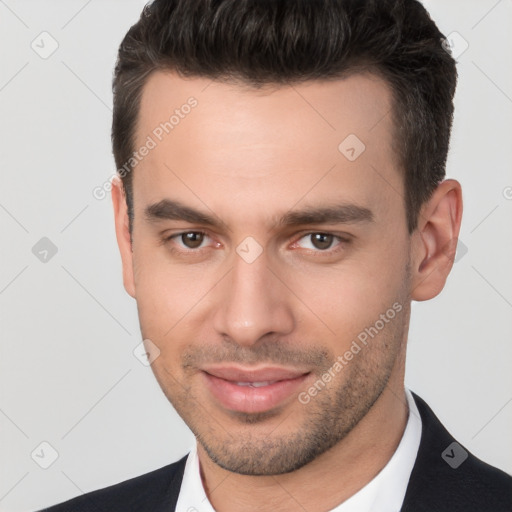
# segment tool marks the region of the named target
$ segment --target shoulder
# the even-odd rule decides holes
[[[422,433],[420,445],[405,497],[402,512],[431,512],[436,511],[463,512],[510,512],[512,508],[512,477],[503,471],[484,462],[472,454],[449,433],[426,403],[420,397],[413,393],[414,398],[422,419]]]
[[[92,492],[87,493],[67,501],[45,509],[39,512],[96,512],[135,511],[139,512],[146,511],[173,510],[178,498],[184,471],[186,456],[181,460],[145,474],[130,479]]]

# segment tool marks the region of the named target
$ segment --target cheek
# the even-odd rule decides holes
[[[318,329],[337,342],[344,340],[348,342],[366,327],[373,324],[397,302],[401,303],[405,301],[407,253],[405,247],[390,247],[362,251],[336,268],[323,268],[291,277],[290,286],[309,308],[305,312],[306,324],[313,330]]]
[[[166,334],[186,313],[201,296],[201,281],[188,274],[178,267],[171,265],[165,255],[165,251],[160,247],[153,248],[140,246],[134,248],[134,275],[137,304],[141,325],[144,329],[147,337],[154,336],[160,338]]]

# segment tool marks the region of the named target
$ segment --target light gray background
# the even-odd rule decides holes
[[[111,100],[111,76],[118,44],[145,4],[142,0],[77,0],[43,1],[0,0],[0,106],[1,231],[0,304],[2,310],[0,372],[0,511],[30,511],[157,468],[185,455],[194,439],[163,396],[149,368],[142,365],[131,353],[141,340],[135,303],[122,288],[120,260],[115,240],[110,198],[95,200],[91,190],[105,182],[115,169],[110,146]],[[424,398],[459,441],[483,459],[512,473],[512,379],[510,369],[512,350],[512,246],[511,227],[512,205],[512,0],[431,0],[424,2],[445,35],[457,31],[470,46],[458,59],[460,76],[456,102],[456,115],[447,175],[460,180],[464,188],[465,210],[459,256],[443,294],[429,303],[413,303],[406,384]],[[30,455],[45,440],[60,454],[48,469],[42,469]],[[44,264],[32,252],[33,245],[46,236],[59,248],[57,254]],[[37,38],[45,30],[60,44],[54,54],[44,60],[30,47],[33,40],[49,49],[51,41]],[[39,460],[49,456],[48,449],[39,450]]]

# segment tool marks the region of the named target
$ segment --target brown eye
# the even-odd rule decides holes
[[[317,249],[321,250],[325,250],[330,248],[333,242],[334,238],[333,234],[318,233],[314,233],[309,235],[311,240],[312,245]]]
[[[194,249],[200,247],[203,242],[205,237],[204,233],[198,232],[187,232],[180,235],[181,240],[184,246],[190,249]]]

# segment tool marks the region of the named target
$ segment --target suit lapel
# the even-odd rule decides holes
[[[173,512],[175,511],[183,479],[185,466],[188,455],[187,455],[177,462],[176,470],[172,476],[167,489],[165,497],[155,510],[154,507],[150,512]]]
[[[499,512],[510,510],[511,482],[510,477],[498,469],[488,465],[471,454],[467,449],[457,442],[441,423],[427,404],[416,394],[412,393],[421,416],[422,424],[422,436],[415,464],[412,471],[401,512],[481,512],[486,511]]]

